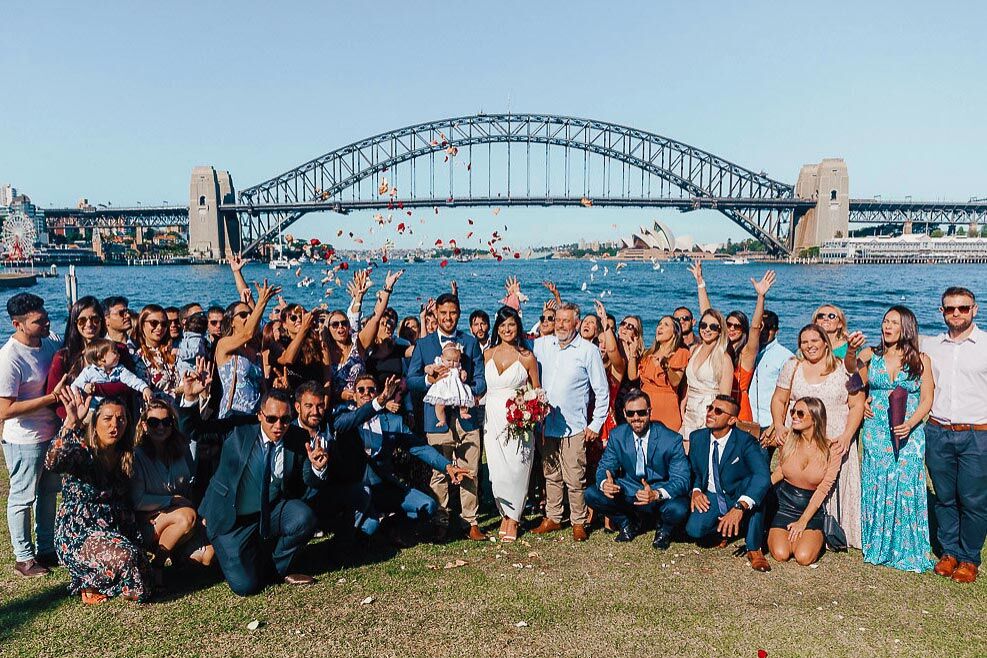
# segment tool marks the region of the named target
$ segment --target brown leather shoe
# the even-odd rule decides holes
[[[561,529],[561,525],[547,517],[545,517],[539,525],[530,532],[536,534],[544,534],[557,531]]]
[[[291,585],[313,585],[316,581],[313,577],[305,574],[289,574],[284,577],[284,583]]]
[[[488,537],[485,533],[480,530],[478,525],[473,524],[475,525],[471,525],[468,534],[468,539],[475,541],[487,541]]]
[[[746,555],[753,570],[761,572],[768,572],[772,569],[761,550],[756,550],[754,551],[748,551]]]
[[[961,562],[952,574],[951,578],[954,582],[966,584],[972,583],[976,581],[978,573],[978,566],[969,562]]]
[[[955,557],[948,555],[943,555],[934,568],[935,573],[943,577],[951,577],[958,565],[958,561]]]
[[[49,574],[50,570],[39,563],[34,558],[23,562],[15,562],[15,569],[21,576],[29,578],[39,577]]]
[[[588,538],[588,534],[585,525],[581,524],[572,525],[573,540],[577,542],[585,542]]]

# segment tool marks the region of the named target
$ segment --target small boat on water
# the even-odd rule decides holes
[[[727,265],[746,265],[750,264],[749,259],[741,257],[735,257],[722,261],[722,264]]]
[[[273,270],[282,269],[290,269],[291,267],[290,261],[282,256],[277,258],[273,258],[269,263],[269,268]]]

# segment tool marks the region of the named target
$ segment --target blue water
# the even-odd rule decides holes
[[[531,301],[523,306],[526,324],[535,322],[548,293],[540,284],[545,278],[555,281],[564,299],[578,302],[585,314],[602,292],[608,310],[616,315],[637,314],[643,318],[649,344],[658,318],[685,304],[696,312],[698,305],[694,281],[683,262],[664,265],[661,271],[654,271],[650,263],[630,263],[617,274],[614,262],[601,261],[591,282],[591,261],[557,261],[451,262],[444,269],[435,261],[415,264],[391,263],[394,268],[405,267],[407,271],[397,286],[391,302],[401,316],[416,314],[422,301],[448,290],[451,280],[458,281],[464,314],[479,307],[493,314],[503,296],[503,279],[516,274]],[[781,317],[781,341],[791,346],[797,332],[821,302],[833,303],[845,309],[851,329],[859,329],[876,338],[883,313],[891,304],[905,304],[916,313],[923,333],[937,333],[943,326],[937,312],[941,291],[950,284],[969,287],[981,298],[987,297],[987,265],[771,265],[779,275],[766,305]],[[78,267],[78,296],[89,294],[102,298],[113,293],[126,295],[135,309],[148,302],[177,306],[192,301],[223,305],[237,299],[233,279],[228,267],[208,266],[114,267]],[[735,266],[708,264],[704,269],[712,304],[723,311],[739,309],[751,314],[755,298],[749,278],[761,276],[769,266],[757,264]],[[326,301],[330,308],[345,307],[348,301],[344,289],[333,289],[332,296],[324,297],[319,266],[304,264],[302,273],[317,279],[310,288],[297,288],[295,271],[272,271],[264,264],[251,263],[244,271],[249,282],[266,278],[283,286],[285,298],[311,307]],[[40,279],[38,285],[28,290],[45,298],[52,320],[52,331],[63,334],[67,315],[63,279]],[[5,340],[12,330],[4,309],[0,337]],[[373,277],[375,289],[383,284],[384,272],[379,270]],[[1,291],[2,304],[16,291]],[[610,273],[603,277],[604,265]]]

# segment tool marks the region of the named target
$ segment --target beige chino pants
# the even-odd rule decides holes
[[[584,500],[586,469],[587,462],[584,433],[580,432],[569,437],[541,437],[539,441],[546,492],[546,517],[560,524],[564,513],[563,502],[564,489],[568,488],[568,499],[570,510],[570,520],[573,525],[585,524],[587,519],[587,510]]]
[[[469,525],[476,525],[479,511],[478,480],[481,455],[480,430],[464,431],[457,417],[454,423],[446,433],[426,433],[427,441],[455,465],[470,470],[473,475],[472,479],[464,478],[460,485],[461,518]],[[439,507],[435,520],[439,525],[449,525],[449,492],[450,480],[447,472],[433,471],[430,486],[437,499]]]

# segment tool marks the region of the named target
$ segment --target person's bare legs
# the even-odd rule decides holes
[[[191,537],[195,530],[197,515],[194,508],[185,506],[169,508],[157,515],[152,522],[158,542],[154,560],[155,566],[163,566],[177,545]]]
[[[773,558],[777,561],[782,562],[786,562],[791,559],[793,551],[790,543],[788,530],[781,528],[770,528],[767,541],[769,550]]]
[[[445,405],[435,405],[434,408],[437,420],[435,424],[439,427],[447,427],[447,416],[446,409]]]
[[[465,406],[459,406],[459,414],[460,418],[467,419],[471,418],[470,412],[470,408]]]

